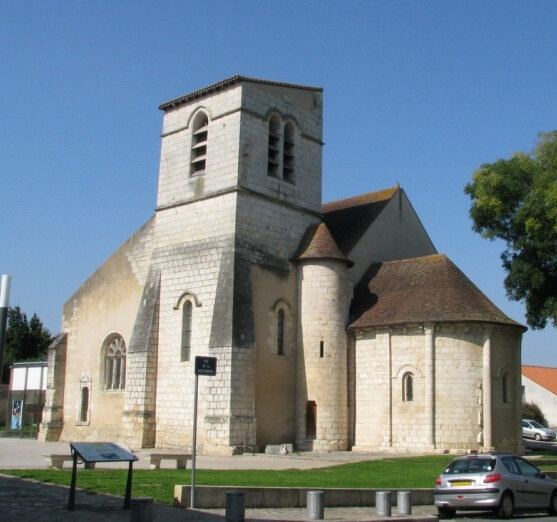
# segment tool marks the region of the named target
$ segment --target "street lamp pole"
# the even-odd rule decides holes
[[[11,276],[2,274],[0,292],[0,384],[3,371],[3,361],[7,326],[7,322],[9,307],[9,299],[11,283]]]

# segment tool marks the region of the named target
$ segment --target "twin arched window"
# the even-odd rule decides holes
[[[109,338],[105,344],[104,355],[104,386],[105,390],[121,390],[125,388],[126,366],[126,347],[123,338],[118,335]]]
[[[294,164],[295,156],[294,152],[295,144],[295,128],[292,122],[286,122],[283,127],[279,115],[273,114],[269,121],[268,150],[268,175],[291,183],[295,183],[295,175]]]

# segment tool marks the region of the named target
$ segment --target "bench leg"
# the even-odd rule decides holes
[[[161,461],[161,459],[153,458],[151,458],[150,467],[150,469],[154,470],[155,469],[160,469]]]
[[[63,467],[64,459],[51,458],[51,466],[58,469],[63,469]]]
[[[177,459],[177,469],[186,469],[187,465],[187,459]]]

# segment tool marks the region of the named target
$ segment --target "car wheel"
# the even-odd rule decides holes
[[[503,493],[500,503],[496,511],[497,516],[500,518],[511,518],[514,512],[514,501],[512,496],[509,492]]]
[[[456,512],[454,509],[443,507],[438,507],[438,515],[440,519],[450,519],[454,517]]]
[[[536,441],[540,441],[541,439],[541,438],[540,434],[536,433],[534,437]]]
[[[548,510],[549,515],[553,516],[557,515],[557,490],[552,493]]]

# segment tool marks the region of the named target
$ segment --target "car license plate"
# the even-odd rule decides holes
[[[471,481],[461,480],[463,481],[454,481],[450,482],[451,487],[457,487],[470,486],[474,483]]]

